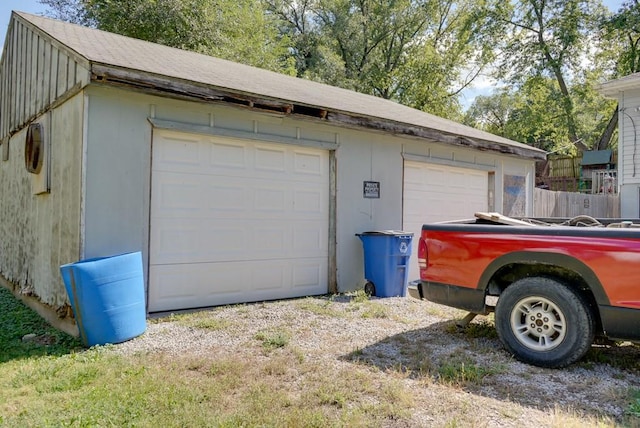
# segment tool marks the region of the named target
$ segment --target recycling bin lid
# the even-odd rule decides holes
[[[391,236],[413,236],[413,232],[402,231],[394,230],[378,230],[376,231],[368,231],[357,234],[355,235],[358,236],[374,235]]]

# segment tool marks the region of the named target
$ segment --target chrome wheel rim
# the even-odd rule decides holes
[[[566,336],[567,324],[565,316],[559,307],[551,301],[542,297],[533,296],[522,299],[515,305],[511,313],[510,322],[512,331],[518,341],[528,348],[537,351],[547,351],[559,346]]]

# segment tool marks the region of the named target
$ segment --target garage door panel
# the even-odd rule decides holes
[[[320,284],[326,281],[326,270],[324,267],[324,263],[320,263],[321,261],[307,263],[301,262],[293,267],[293,280],[292,284],[294,289],[303,289],[307,290],[316,288]],[[301,295],[305,295],[301,291]]]
[[[277,186],[269,187],[262,186],[256,188],[254,194],[254,204],[253,209],[257,211],[266,211],[270,212],[283,213],[286,211],[288,195],[281,187],[275,187]]]
[[[258,261],[247,263],[201,264],[189,264],[173,266],[158,266],[150,275],[150,280],[155,286],[149,290],[149,301],[154,303],[152,311],[174,310],[178,307],[189,308],[254,301],[303,296],[326,293],[326,259],[317,259],[313,261],[302,261],[292,264],[287,261],[272,262]]]
[[[326,167],[325,162],[325,158],[316,153],[298,151],[294,151],[294,166],[293,170],[295,174],[313,178],[314,176],[321,180],[323,179],[324,173]]]
[[[155,311],[326,293],[327,287],[328,252],[329,182],[328,152],[321,149],[203,137],[195,141],[189,137],[170,137],[161,132],[154,139],[152,182],[149,285],[149,311]],[[181,162],[171,163],[171,157],[187,146],[190,154],[177,156]],[[230,282],[234,283],[233,289],[226,286]]]
[[[154,263],[159,264],[222,261],[236,261],[249,260],[257,258],[262,259],[305,257],[328,251],[326,231],[311,222],[305,226],[284,225],[280,222],[262,220],[259,224],[237,227],[237,221],[219,221],[215,224],[191,223],[187,226],[178,220],[165,220],[156,222],[158,228],[163,228],[154,238],[152,253]]]
[[[293,198],[292,211],[296,214],[302,214],[306,215],[311,214],[325,215],[328,209],[325,203],[326,199],[326,193],[320,190],[314,191],[303,189],[293,189]]]
[[[311,255],[328,251],[328,240],[327,231],[320,228],[313,222],[309,222],[306,224],[302,223],[293,228],[292,252],[302,257],[306,257]]]
[[[245,249],[248,239],[247,235],[252,232],[241,228],[222,227],[210,225],[203,225],[192,223],[186,225],[181,222],[173,220],[167,220],[156,223],[158,230],[154,235],[150,253],[154,264],[163,264],[195,262],[199,263],[218,260],[241,260],[247,257]]]
[[[219,304],[240,302],[246,294],[246,288],[240,285],[249,283],[249,276],[244,277],[236,266],[218,266],[214,274],[208,273],[211,271],[210,266],[203,264],[185,264],[187,265],[159,266],[150,271],[150,278],[149,299],[150,311],[157,311],[174,310],[178,308],[192,308],[208,306]]]
[[[216,167],[216,171],[224,172],[228,172],[228,170],[244,170],[248,168],[247,151],[245,145],[238,143],[226,143],[212,142],[208,147],[209,156],[206,158],[209,159],[209,166]]]
[[[161,171],[168,167],[172,170],[181,169],[197,169],[201,162],[202,157],[200,140],[193,138],[177,138],[165,137],[163,140],[170,144],[165,144],[162,150],[158,151],[154,151],[154,166],[157,170]]]
[[[488,205],[488,172],[484,171],[418,162],[406,161],[404,168],[403,221],[403,229],[414,233],[414,244],[420,235],[421,229],[424,223],[471,218],[476,211],[487,211]],[[413,245],[409,278],[414,279],[418,278],[419,274],[417,266],[417,245]]]

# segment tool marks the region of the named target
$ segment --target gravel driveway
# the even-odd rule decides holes
[[[629,414],[632,392],[640,389],[640,348],[630,344],[614,346],[594,346],[585,359],[567,368],[558,370],[533,367],[514,360],[502,347],[488,318],[478,316],[468,328],[458,329],[452,320],[464,317],[464,312],[409,298],[367,298],[361,294],[350,296],[326,296],[204,309],[185,317],[166,314],[149,322],[147,332],[142,336],[114,347],[118,353],[162,353],[170,356],[189,355],[216,358],[268,359],[269,355],[255,354],[252,344],[263,332],[286,332],[287,346],[294,348],[308,361],[314,361],[320,370],[338,370],[363,368],[382,383],[398,378],[415,399],[409,417],[388,422],[388,426],[530,426],[572,426],[640,424],[640,420]]]

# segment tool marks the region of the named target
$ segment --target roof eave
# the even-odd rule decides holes
[[[625,91],[636,89],[640,88],[640,73],[636,73],[631,75],[623,77],[622,78],[606,82],[602,84],[597,87],[598,91],[604,96],[610,98],[618,98],[619,94]]]
[[[538,149],[506,144],[445,132],[431,128],[402,123],[379,117],[364,116],[350,112],[333,110],[322,106],[307,105],[286,100],[270,99],[258,94],[245,93],[225,88],[221,88],[135,70],[121,68],[105,64],[92,63],[92,82],[106,85],[124,87],[147,93],[180,99],[197,100],[202,102],[231,104],[235,106],[309,119],[320,120],[344,127],[373,130],[394,135],[423,139],[463,147],[467,147],[535,160],[546,160],[546,152]]]

